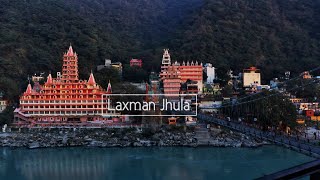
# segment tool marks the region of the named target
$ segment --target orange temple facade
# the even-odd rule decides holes
[[[68,52],[63,55],[62,73],[57,72],[57,78],[52,78],[51,74],[48,75],[47,80],[44,85],[37,85],[37,88],[33,88],[29,82],[27,89],[20,97],[20,107],[14,110],[14,119],[16,124],[49,124],[76,124],[74,123],[83,124],[89,124],[95,122],[99,122],[101,123],[113,121],[115,119],[105,115],[116,113],[109,111],[108,112],[107,103],[103,103],[108,99],[102,95],[111,93],[111,85],[109,81],[107,90],[105,90],[100,86],[96,82],[93,74],[91,73],[88,80],[79,80],[78,69],[78,57],[70,45]]]
[[[181,79],[179,74],[180,74],[178,70],[178,66],[169,66],[166,70],[166,76],[162,77],[163,83],[164,94],[179,94],[180,92],[181,83]]]
[[[160,77],[163,82],[163,88],[164,94],[179,94],[180,92],[181,83],[184,83],[188,81],[186,80],[191,80],[196,82],[197,89],[196,92],[201,93],[203,88],[203,70],[202,63],[194,62],[188,63],[190,62],[184,62],[181,64],[177,62],[173,63],[171,63],[170,53],[169,55],[168,49],[164,49],[161,68]]]

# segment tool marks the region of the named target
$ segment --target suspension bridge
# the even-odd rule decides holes
[[[294,137],[282,134],[279,134],[273,131],[264,131],[262,130],[235,120],[229,119],[228,120],[224,119],[217,118],[207,114],[199,113],[197,116],[199,122],[212,123],[219,126],[227,128],[231,130],[240,132],[251,136],[257,138],[271,142],[277,145],[281,145],[283,146],[300,152],[318,158],[320,157],[320,146],[314,145],[305,141],[297,139]],[[259,180],[280,179],[293,179],[308,176],[313,180],[313,179],[317,180],[320,179],[320,159],[303,164],[284,170],[268,175],[258,178]],[[190,112],[180,112],[178,114],[191,115]],[[196,115],[194,112],[192,115]],[[175,112],[176,115],[178,112]]]

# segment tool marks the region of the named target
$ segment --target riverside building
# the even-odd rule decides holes
[[[105,90],[96,83],[93,73],[91,73],[88,80],[80,80],[78,73],[78,58],[77,54],[73,50],[71,45],[68,51],[63,56],[62,73],[58,72],[56,78],[53,78],[51,74],[49,74],[45,83],[36,89],[32,88],[31,84],[29,83],[25,92],[20,97],[20,107],[15,109],[14,116],[15,123],[22,124],[26,123],[30,125],[51,123],[58,124],[66,124],[70,123],[85,124],[92,122],[99,122],[112,121],[112,119],[102,115],[115,113],[112,111],[108,111],[107,105],[102,105],[102,100],[105,100],[103,94],[111,94],[111,85],[109,81],[107,90]]]

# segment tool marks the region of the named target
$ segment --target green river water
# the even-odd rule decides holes
[[[165,180],[177,180],[181,179],[185,180],[238,179],[252,179],[296,165],[313,160],[313,158],[282,147],[270,145],[257,148],[226,148],[204,147],[193,148],[181,147],[157,147],[125,148],[87,148],[83,147],[69,148],[57,148],[29,149],[19,148],[15,149],[7,148],[0,148],[0,180],[80,180],[84,179],[93,180],[116,180],[121,179],[140,180],[144,179]]]

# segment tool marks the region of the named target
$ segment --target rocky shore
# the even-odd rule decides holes
[[[202,142],[198,139],[196,130],[192,127],[164,127],[158,130],[132,128],[122,129],[56,129],[23,129],[19,131],[14,131],[7,133],[0,133],[0,146],[13,147],[41,148],[48,147],[88,146],[99,147],[130,147],[153,146],[186,146],[195,147],[205,145],[219,147],[256,147],[267,143],[267,142],[252,138],[240,133],[234,132],[227,129],[212,128],[208,133],[209,134],[208,141]]]

